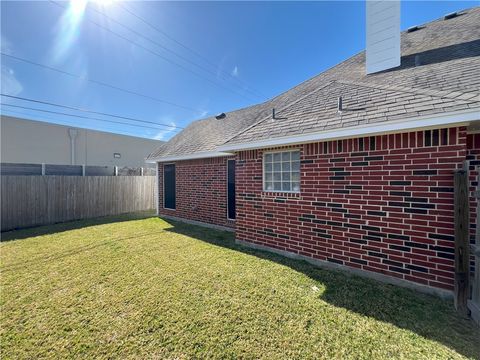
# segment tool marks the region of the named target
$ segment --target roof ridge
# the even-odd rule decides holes
[[[351,85],[360,86],[382,90],[388,90],[412,93],[420,95],[426,95],[438,98],[445,98],[449,99],[462,101],[466,101],[478,95],[478,93],[472,92],[447,91],[434,89],[436,90],[421,88],[415,88],[404,86],[392,85],[376,83],[368,83],[360,81],[356,81],[338,80],[337,83],[342,83],[346,85]]]
[[[284,111],[295,104],[314,93],[319,91],[332,84],[338,81],[334,80],[329,80],[328,82],[317,88],[300,97],[281,108],[278,112]],[[263,122],[271,118],[271,115],[270,115],[263,118],[252,124],[246,128],[240,131],[234,135],[226,139],[221,145],[225,144],[241,134]]]

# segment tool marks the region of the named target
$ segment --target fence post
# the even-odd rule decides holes
[[[469,279],[469,207],[468,184],[468,172],[464,169],[455,171],[454,176],[454,202],[455,236],[455,279],[454,290],[455,294],[454,301],[455,309],[463,315],[468,316],[467,302],[469,294],[468,277]]]
[[[82,166],[82,176],[85,176],[86,174],[86,167],[84,163]]]
[[[46,164],[44,163],[40,164],[42,165],[41,170],[42,176],[45,176],[46,172]]]

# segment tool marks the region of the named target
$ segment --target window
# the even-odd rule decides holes
[[[288,151],[268,153],[264,153],[263,171],[264,169],[264,191],[295,192],[300,192],[300,151]]]

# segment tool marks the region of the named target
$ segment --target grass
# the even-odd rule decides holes
[[[1,253],[1,297],[0,338],[2,359],[46,358],[167,358],[176,359],[199,358],[341,358],[362,359],[385,358],[438,359],[480,358],[480,331],[468,320],[458,317],[452,309],[452,303],[430,296],[338,272],[319,269],[308,264],[236,245],[231,234],[159,219],[121,217],[63,224],[2,234]]]

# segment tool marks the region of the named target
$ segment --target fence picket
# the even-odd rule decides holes
[[[5,231],[17,228],[55,223],[60,222],[154,209],[155,205],[153,196],[155,181],[154,176],[66,176],[6,175],[1,177],[1,230]]]

